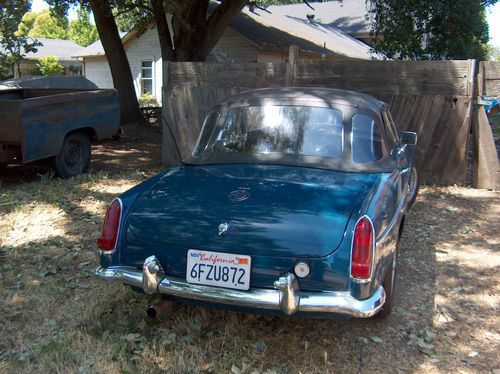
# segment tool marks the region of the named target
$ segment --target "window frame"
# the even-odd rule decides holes
[[[387,107],[383,109],[383,119],[385,127],[385,131],[388,142],[387,146],[391,146],[388,148],[392,149],[396,148],[399,143],[400,143],[399,134],[397,130],[397,128],[390,112],[389,107],[388,109]]]
[[[151,82],[151,90],[150,94],[154,96],[155,96],[155,59],[153,58],[149,58],[147,59],[140,59],[140,92],[141,96],[146,94],[148,92],[145,92],[144,87],[144,80],[150,80]],[[150,69],[151,71],[151,78],[145,78],[143,75],[143,69]],[[151,62],[151,68],[147,67],[145,68],[143,65],[144,62]]]
[[[374,110],[352,105],[348,103],[337,103],[331,104],[320,102],[311,105],[311,101],[293,100],[278,100],[271,103],[278,105],[290,105],[322,107],[340,109],[344,114],[343,118],[344,126],[344,147],[342,157],[336,158],[268,153],[232,153],[210,154],[203,152],[196,157],[190,152],[189,156],[183,160],[185,164],[199,166],[249,164],[260,165],[278,165],[321,169],[344,172],[379,173],[391,173],[395,167],[387,147],[387,141],[382,114],[382,110]],[[374,119],[379,131],[382,135],[383,158],[373,162],[362,164],[352,163],[351,152],[351,119],[354,114],[365,114]],[[244,101],[224,103],[211,108],[207,113],[215,110],[219,110],[219,117],[217,122],[223,121],[226,117],[229,110],[235,107],[252,106],[265,103]]]
[[[390,150],[388,146],[387,134],[385,130],[383,121],[380,117],[380,112],[378,116],[372,111],[359,108],[354,109],[349,117],[349,140],[348,138],[349,146],[349,157],[351,161],[356,164],[360,164],[354,162],[354,158],[352,145],[353,137],[353,120],[354,116],[359,115],[364,115],[370,118],[374,121],[374,126],[378,131],[380,135],[381,141],[381,149],[382,155],[380,159],[371,161],[372,162],[376,162],[385,158],[390,154]]]

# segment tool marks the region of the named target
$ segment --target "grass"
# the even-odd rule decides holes
[[[0,373],[61,373],[270,373],[383,372],[478,372],[495,369],[498,364],[499,331],[495,309],[499,305],[497,272],[499,261],[494,248],[498,248],[498,226],[495,222],[500,206],[497,193],[459,188],[424,188],[414,209],[407,218],[407,228],[402,240],[399,269],[397,309],[387,320],[375,321],[312,320],[255,316],[191,306],[183,306],[155,320],[146,319],[144,309],[157,298],[137,294],[121,284],[103,283],[90,275],[97,264],[96,241],[106,206],[117,195],[153,174],[155,170],[137,171],[117,168],[92,173],[68,180],[55,179],[49,175],[42,175],[37,180],[4,188],[0,196]]]

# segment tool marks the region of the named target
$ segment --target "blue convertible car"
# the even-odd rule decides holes
[[[416,139],[416,133],[406,132],[398,134],[386,104],[370,96],[350,91],[316,88],[285,88],[248,91],[226,100],[209,111],[192,155],[179,167],[167,170],[133,188],[114,200],[107,211],[98,245],[100,249],[100,265],[94,273],[102,279],[119,281],[148,294],[160,294],[166,299],[258,313],[267,312],[288,315],[368,317],[388,315],[391,310],[395,277],[398,241],[402,233],[406,213],[416,197],[418,186],[417,172],[412,163]]]

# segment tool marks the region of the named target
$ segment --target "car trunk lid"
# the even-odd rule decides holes
[[[127,218],[123,248],[123,252],[152,253],[160,257],[190,249],[203,249],[213,251],[261,256],[290,257],[323,257],[333,252],[342,241],[348,220],[357,201],[364,198],[374,180],[369,174],[358,174],[306,168],[254,165],[220,165],[187,167],[165,175],[161,180],[137,198]]]

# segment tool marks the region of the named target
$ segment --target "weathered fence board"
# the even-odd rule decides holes
[[[164,64],[169,86],[164,89],[164,101],[167,107],[163,118],[172,126],[176,126],[177,140],[183,158],[187,157],[194,146],[204,115],[209,108],[225,98],[242,91],[257,88],[284,86],[288,83],[297,86],[317,86],[348,89],[371,94],[391,104],[391,110],[400,130],[416,131],[419,135],[416,160],[423,183],[440,185],[464,184],[466,169],[466,150],[467,138],[470,127],[470,111],[472,103],[473,61],[338,61],[328,62],[296,61],[293,68],[283,63],[247,64],[174,63]],[[170,136],[164,136],[164,162],[172,160],[174,147]],[[163,134],[170,134],[167,127]]]
[[[242,87],[249,86],[261,87],[270,85],[281,86],[285,85],[286,64],[282,63],[248,63],[244,64],[232,63],[219,64],[211,63],[169,63],[170,68],[168,72],[169,82],[170,86],[182,85],[203,86],[216,83],[216,86],[231,86],[237,84]]]
[[[479,66],[478,79],[478,87],[479,95],[492,96],[500,96],[500,62],[486,61],[482,61]]]
[[[336,61],[332,62],[314,61],[297,61],[295,84],[299,86],[330,86],[345,89],[351,89],[368,93],[412,94],[425,95],[439,94],[444,95],[466,95],[467,85],[467,78],[469,70],[468,61]]]
[[[427,96],[421,96],[395,95],[391,101],[391,112],[400,131],[415,131],[419,135],[415,157],[415,161],[422,181],[427,184],[445,185],[450,184],[463,184],[466,176],[466,156],[465,147],[469,126],[465,113],[468,109],[468,100],[464,97],[442,96],[437,95]]]
[[[472,126],[474,143],[473,170],[473,186],[479,188],[500,189],[500,164],[491,127],[489,124],[487,115],[483,106],[479,106],[474,112],[474,118]],[[500,97],[500,62],[488,62],[480,62],[477,79],[478,85],[478,94],[486,96]]]
[[[495,189],[496,190],[500,189],[500,164],[492,133],[484,107],[481,106],[475,110],[474,115],[473,127],[474,135],[474,168],[473,166],[474,173],[473,177],[474,181],[474,187],[479,188]]]

